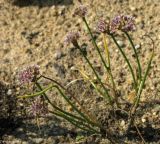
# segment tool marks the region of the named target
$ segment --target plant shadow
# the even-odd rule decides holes
[[[31,6],[46,7],[50,7],[54,5],[69,5],[73,4],[73,0],[12,0],[12,4],[19,7],[26,7]]]
[[[10,125],[10,130],[6,131],[5,130],[0,140],[0,144],[1,142],[2,141],[6,141],[3,139],[3,135],[11,135],[17,139],[18,140],[25,142],[31,143],[35,143],[35,140],[40,138],[41,139],[45,139],[47,135],[47,137],[52,137],[56,142],[56,140],[59,141],[59,137],[66,137],[68,136],[74,139],[76,138],[77,134],[81,133],[80,134],[85,136],[89,134],[87,134],[82,131],[80,131],[76,132],[60,125],[63,121],[54,117],[48,117],[47,119],[50,121],[54,121],[49,124],[51,125],[45,124],[41,124],[39,128],[35,123],[31,123],[30,121],[34,119],[23,119],[25,120],[20,119],[21,122],[19,126],[15,127],[16,126]],[[56,120],[56,124],[55,122]]]

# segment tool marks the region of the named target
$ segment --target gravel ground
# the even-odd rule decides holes
[[[101,76],[105,78],[106,76],[92,45],[89,37],[86,32],[86,29],[81,19],[73,16],[74,9],[80,4],[77,0],[27,0],[0,0],[0,57],[0,92],[1,96],[0,103],[4,101],[4,98],[8,95],[12,95],[12,97],[23,93],[17,85],[16,76],[18,71],[22,68],[31,64],[36,64],[40,65],[43,74],[59,81],[64,85],[67,85],[72,80],[81,78],[80,74],[76,73],[73,69],[78,66],[84,68],[90,75],[91,73],[79,52],[73,47],[64,45],[64,37],[67,32],[73,29],[80,31],[83,37],[81,38],[80,43],[86,48],[88,56],[97,68]],[[142,35],[147,34],[154,40],[155,48],[155,54],[146,87],[142,95],[142,113],[137,120],[138,124],[142,124],[144,129],[147,124],[151,124],[150,129],[146,129],[145,132],[150,134],[145,140],[149,143],[159,143],[160,135],[160,127],[158,124],[160,116],[159,109],[160,87],[160,55],[159,51],[160,45],[160,7],[159,0],[91,0],[93,1],[83,0],[81,1],[88,6],[88,12],[87,19],[93,31],[95,32],[95,27],[99,17],[112,18],[120,13],[129,14],[136,17],[137,30],[132,35],[138,50],[144,71],[151,51],[152,43],[148,38],[142,39]],[[72,144],[79,143],[83,144],[87,143],[92,144],[109,144],[108,140],[99,136],[87,136],[80,132],[75,134],[76,128],[64,121],[50,115],[46,118],[40,118],[40,131],[38,128],[34,119],[28,119],[22,120],[21,126],[17,126],[4,132],[3,139],[7,144],[47,144],[51,143],[56,144]],[[111,40],[108,38],[110,51],[112,60],[111,62],[113,74],[118,90],[122,89],[121,96],[129,101],[133,100],[128,97],[130,91],[131,79],[123,59]],[[89,111],[97,116],[100,116],[102,119],[106,117],[103,113],[105,113],[105,104],[97,94],[90,89],[88,85],[82,81],[79,81],[69,87],[74,92],[82,103]],[[135,65],[133,54],[128,44],[124,39],[124,37],[118,37],[120,45],[124,46],[124,50],[130,58],[132,58],[134,65]],[[50,96],[54,95],[53,101],[55,101],[62,106],[67,106],[63,100],[51,92]],[[130,139],[125,139],[123,143],[134,144],[141,143],[141,140],[132,138]],[[103,38],[95,33],[98,43],[103,53],[103,48],[101,40]],[[83,136],[82,142],[77,142],[76,137]],[[82,91],[86,90],[87,86],[87,92],[82,96]],[[122,128],[124,122],[120,122]],[[0,108],[4,106],[0,104]],[[1,121],[0,125],[4,125]],[[5,115],[0,115],[2,118]]]

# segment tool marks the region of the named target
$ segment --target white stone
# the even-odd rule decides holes
[[[137,44],[136,46],[135,44],[135,48],[136,50],[141,48],[140,44]]]
[[[141,119],[144,124],[146,121],[146,120],[147,119],[143,118]]]
[[[10,88],[7,92],[7,95],[12,95],[12,90]]]
[[[125,125],[125,121],[123,119],[120,124],[122,127]]]

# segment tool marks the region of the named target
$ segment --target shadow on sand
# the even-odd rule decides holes
[[[73,0],[11,0],[13,5],[20,7],[34,6],[43,7],[49,7],[55,5],[69,5],[73,4]]]

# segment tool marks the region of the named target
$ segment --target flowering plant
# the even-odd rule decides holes
[[[154,49],[150,58],[146,69],[144,73],[142,71],[142,66],[140,62],[139,57],[132,39],[129,33],[135,31],[136,26],[135,23],[135,18],[131,16],[127,15],[119,15],[114,18],[108,22],[103,19],[99,19],[97,26],[97,31],[103,35],[103,39],[104,45],[107,55],[107,60],[105,60],[98,45],[94,37],[91,29],[86,19],[87,9],[84,5],[80,5],[75,11],[74,15],[77,15],[81,17],[83,21],[86,26],[90,36],[92,40],[93,45],[106,71],[110,78],[110,83],[107,87],[104,83],[93,66],[89,58],[84,53],[79,43],[80,33],[75,31],[72,31],[67,34],[65,38],[65,43],[70,44],[70,43],[79,50],[82,55],[93,72],[99,84],[96,83],[83,72],[79,70],[81,73],[84,79],[88,78],[88,80],[95,89],[99,95],[103,96],[115,114],[118,110],[123,111],[128,114],[128,124],[125,130],[124,134],[127,134],[130,130],[130,129],[134,122],[134,118],[141,99],[141,96],[147,76],[149,72],[151,64],[154,54]],[[105,135],[112,141],[112,139],[108,130],[104,128],[102,124],[97,121],[99,120],[94,119],[92,115],[87,112],[84,107],[80,105],[80,103],[74,95],[70,94],[70,96],[75,100],[76,104],[66,95],[67,89],[63,85],[56,81],[52,79],[40,74],[38,66],[34,65],[34,66],[29,67],[20,73],[19,75],[21,83],[30,82],[34,82],[39,89],[39,91],[33,94],[22,96],[17,97],[20,98],[28,98],[32,97],[43,96],[45,101],[46,101],[53,107],[54,111],[48,110],[50,112],[59,117],[61,117],[68,121],[80,129],[94,133]],[[112,71],[110,60],[110,55],[108,47],[106,40],[107,37],[111,37],[112,40],[119,50],[122,56],[127,64],[132,76],[133,81],[134,95],[135,93],[134,101],[131,106],[127,111],[123,109],[121,104],[117,93],[116,84],[113,76]],[[138,71],[137,75],[134,73],[132,64],[126,54],[121,47],[117,41],[116,36],[118,31],[123,32],[126,36],[132,48],[135,55]],[[49,90],[55,88],[66,101],[73,109],[76,113],[67,112],[59,107],[50,100],[46,93]],[[52,83],[44,89],[38,81],[43,78],[50,80]],[[32,111],[37,114],[37,108],[40,109],[34,105]],[[114,91],[111,96],[110,90]],[[42,111],[38,109],[38,113]]]

